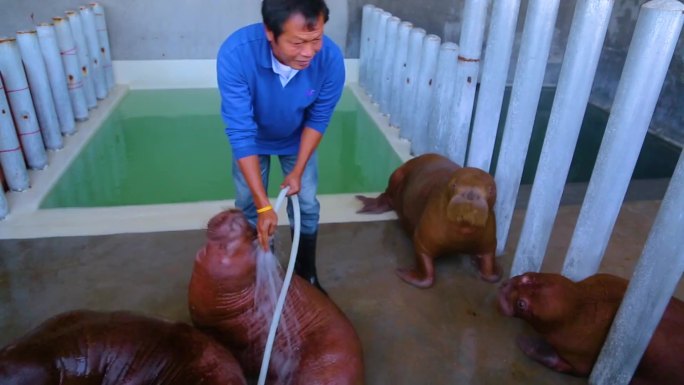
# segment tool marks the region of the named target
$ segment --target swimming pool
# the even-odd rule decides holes
[[[235,190],[232,182],[230,166],[231,152],[220,115],[220,99],[216,89],[178,89],[174,90],[134,90],[129,92],[72,163],[42,202],[39,208],[96,207],[195,202],[234,199]],[[402,161],[349,89],[345,89],[328,129],[319,148],[319,194],[345,194],[384,190],[389,175]],[[269,183],[269,196],[276,196],[282,177],[276,158]]]

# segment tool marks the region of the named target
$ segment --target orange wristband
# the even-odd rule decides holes
[[[272,210],[272,206],[268,205],[266,206],[256,210],[257,213],[260,214],[270,210]]]

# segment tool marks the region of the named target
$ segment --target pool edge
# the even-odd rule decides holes
[[[88,208],[67,208],[39,209],[39,205],[80,152],[131,88],[127,85],[117,85],[113,93],[94,110],[89,120],[78,124],[78,133],[66,139],[65,149],[50,154],[50,169],[57,172],[31,171],[31,180],[36,187],[21,193],[8,193],[8,200],[12,209],[8,217],[0,222],[0,239],[26,239],[48,237],[105,235],[109,234],[193,230],[205,228],[207,220],[219,211],[234,206],[234,200],[208,201],[204,202]],[[361,204],[355,198],[357,194],[374,196],[380,193],[372,191],[360,193],[319,195],[321,206],[320,223],[334,223],[380,221],[397,219],[394,212],[372,215],[355,213]],[[349,88],[379,129],[402,162],[410,158],[410,142],[398,138],[398,130],[390,126],[387,118],[380,113],[357,83],[347,83]],[[287,220],[281,218],[280,225],[286,224]]]

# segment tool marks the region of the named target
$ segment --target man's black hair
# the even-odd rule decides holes
[[[312,29],[316,24],[320,15],[324,17],[324,23],[328,21],[329,15],[329,10],[324,0],[263,0],[261,10],[263,21],[266,26],[273,34],[276,40],[282,33],[285,22],[292,16],[296,14],[301,14],[305,19],[308,27]]]

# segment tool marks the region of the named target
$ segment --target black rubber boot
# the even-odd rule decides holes
[[[295,267],[295,273],[313,285],[326,295],[328,294],[320,285],[317,277],[315,260],[316,256],[317,232],[313,234],[300,234],[300,238]]]

